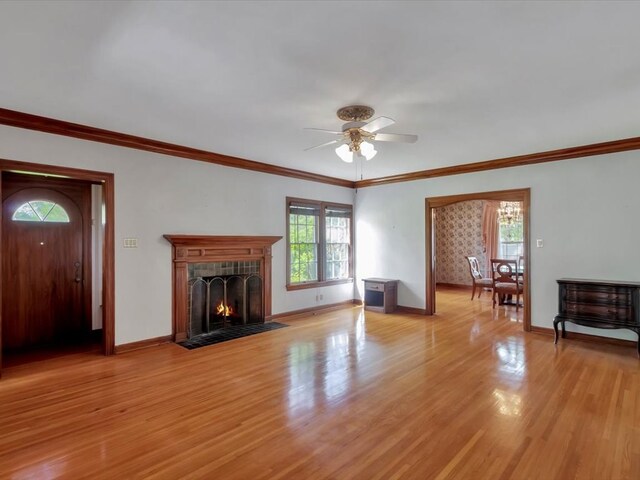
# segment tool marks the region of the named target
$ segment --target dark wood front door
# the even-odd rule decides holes
[[[21,175],[8,173],[3,175],[2,188],[3,203],[2,220],[2,346],[4,350],[13,350],[71,340],[89,334],[91,329],[90,301],[91,289],[90,243],[91,203],[90,185],[74,181]]]

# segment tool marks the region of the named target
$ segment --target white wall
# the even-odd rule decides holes
[[[425,308],[425,197],[531,187],[531,271],[532,325],[550,327],[557,310],[557,278],[568,277],[640,281],[640,190],[637,183],[640,178],[640,152],[636,151],[536,165],[431,179],[359,189],[356,195],[355,213],[356,221],[356,272],[358,295],[362,294],[361,279],[370,276],[400,279],[398,301],[400,305]],[[569,329],[586,333],[636,340],[637,336],[630,331],[590,329],[567,324]],[[535,239],[544,239],[544,248],[535,248]]]
[[[25,130],[0,126],[0,158],[111,172],[115,173],[115,283],[116,345],[171,334],[171,246],[161,235],[166,234],[261,235],[286,235],[285,196],[291,196],[344,203],[353,203],[354,193],[351,189],[253,172]],[[353,284],[286,292],[285,238],[273,247],[273,314],[353,299]],[[122,238],[138,238],[138,249],[122,249]],[[304,169],[304,156],[301,151],[300,168]],[[322,302],[316,302],[316,294],[323,294]]]

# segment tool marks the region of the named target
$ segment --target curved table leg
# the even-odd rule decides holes
[[[559,320],[556,318],[555,317],[553,322],[554,334],[554,344],[557,344],[558,338],[558,326]]]

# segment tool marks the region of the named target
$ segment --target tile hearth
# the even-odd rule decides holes
[[[196,336],[177,344],[190,350],[248,336],[282,328],[290,326],[276,322],[270,322],[263,324],[255,324],[221,328],[212,332]]]

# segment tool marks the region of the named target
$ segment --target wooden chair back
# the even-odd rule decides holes
[[[516,260],[498,259],[491,259],[492,268],[494,285],[497,283],[512,283],[517,284],[518,272],[518,263]]]
[[[483,276],[480,270],[479,261],[478,263],[477,257],[473,256],[468,256],[465,258],[467,258],[469,265],[470,273],[473,279],[478,280],[483,278]]]
[[[492,288],[493,282],[491,278],[484,278],[480,270],[480,266],[478,261],[475,256],[466,256],[469,266],[470,273],[472,277],[473,286],[472,287],[472,294],[471,299],[472,301],[475,295],[476,289],[479,289],[478,299],[482,294],[483,289],[488,289]]]

